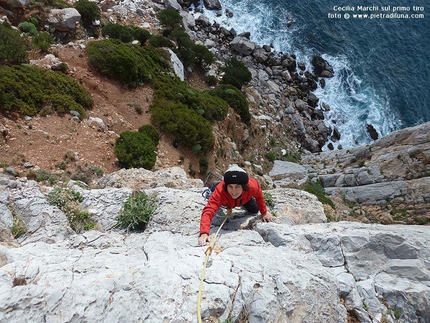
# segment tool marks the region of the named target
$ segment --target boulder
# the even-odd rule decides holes
[[[65,32],[73,32],[76,28],[76,24],[81,20],[81,16],[79,12],[74,8],[67,8],[63,9],[51,9],[48,17],[47,22],[54,27],[56,31]]]
[[[256,47],[254,43],[243,37],[237,36],[230,43],[230,45],[231,49],[239,53],[240,54],[247,56],[247,55],[251,55],[254,51]]]
[[[221,10],[222,8],[221,4],[219,0],[203,0],[203,3],[206,9],[211,10]]]

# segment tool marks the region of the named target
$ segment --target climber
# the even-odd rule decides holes
[[[268,212],[261,188],[259,182],[255,179],[249,177],[245,170],[234,164],[225,172],[223,180],[215,188],[202,212],[200,224],[200,234],[198,239],[199,245],[203,246],[210,241],[209,235],[211,222],[217,211],[222,206],[231,209],[235,207],[244,207],[248,212],[256,214],[260,211],[263,222],[270,222],[273,220],[272,215]]]

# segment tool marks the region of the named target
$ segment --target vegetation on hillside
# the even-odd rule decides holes
[[[102,74],[112,78],[116,79],[125,85],[132,87],[136,87],[145,84],[149,84],[153,82],[157,75],[164,71],[167,72],[167,63],[163,56],[155,49],[151,47],[142,47],[123,43],[119,40],[115,39],[95,41],[88,44],[86,51],[88,55],[88,60],[91,65]]]
[[[8,65],[19,64],[24,63],[28,61],[28,53],[27,55],[28,46],[26,40],[23,38],[21,38],[19,31],[15,30],[7,23],[2,23],[4,24],[0,24],[0,64],[4,65]]]
[[[115,153],[121,166],[125,168],[140,168],[151,169],[156,163],[155,145],[151,138],[147,134],[140,132],[134,132],[126,131],[121,133],[119,138],[116,139]]]
[[[244,94],[235,87],[229,84],[221,84],[214,89],[210,90],[206,92],[212,95],[217,96],[225,100],[239,115],[244,123],[248,125],[251,120],[251,115],[249,111],[249,107],[248,102]]]
[[[0,112],[17,112],[23,115],[33,116],[42,111],[47,109],[58,114],[65,114],[72,110],[79,112],[83,118],[86,109],[92,108],[93,100],[90,94],[84,87],[71,77],[59,72],[55,72],[32,66],[23,65],[5,66],[0,66]]]

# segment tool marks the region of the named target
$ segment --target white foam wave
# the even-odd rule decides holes
[[[400,127],[399,117],[394,116],[390,107],[388,98],[377,94],[373,88],[358,77],[351,68],[347,57],[343,56],[339,57],[332,57],[328,55],[322,55],[323,58],[331,64],[335,71],[335,76],[330,79],[326,79],[326,85],[324,89],[320,87],[315,91],[315,95],[323,102],[330,106],[330,111],[325,112],[325,120],[327,125],[337,128],[341,134],[341,138],[339,141],[332,143],[335,147],[340,144],[344,148],[370,143],[372,140],[367,130],[367,125],[372,125],[376,130],[380,138],[381,137]]]
[[[370,85],[366,85],[354,72],[346,56],[337,57],[322,55],[324,59],[328,61],[334,69],[335,73],[334,77],[326,80],[326,85],[323,90],[320,86],[315,92],[320,101],[329,105],[331,109],[325,113],[325,121],[327,125],[337,128],[341,134],[341,140],[332,144],[336,147],[340,144],[344,148],[370,143],[372,140],[366,129],[369,124],[373,126],[381,137],[396,129],[401,128],[401,122],[399,117],[394,115],[390,108],[388,98],[383,94],[377,93]],[[293,27],[288,27],[288,22],[292,19],[293,15],[287,12],[281,3],[274,2],[269,5],[263,1],[247,0],[221,0],[223,10],[227,9],[234,13],[233,18],[227,18],[225,14],[219,15],[215,12],[205,11],[204,13],[210,20],[226,27],[232,28],[238,32],[251,32],[251,40],[260,45],[270,44],[277,51],[296,55],[297,60],[305,62],[308,67],[315,52],[313,48],[300,49],[293,44],[303,41],[294,39],[295,31],[303,27],[293,24]]]

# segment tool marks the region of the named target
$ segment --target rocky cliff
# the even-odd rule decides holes
[[[203,184],[200,180],[190,180],[181,168],[173,168],[155,172],[142,169],[122,170],[104,177],[98,189],[85,189],[71,182],[68,187],[85,197],[80,204],[98,223],[98,229],[77,234],[71,229],[63,212],[47,202],[46,196],[52,189],[28,180],[2,177],[0,198],[0,322],[197,322],[197,296],[206,248],[197,245],[200,212],[206,201],[202,196]],[[311,194],[291,188],[278,188],[268,191],[274,200],[272,211],[276,215],[274,223],[262,223],[259,219],[237,208],[224,227],[210,257],[202,291],[201,310],[204,322],[345,322],[354,318],[359,322],[430,322],[430,253],[427,247],[430,242],[430,227],[370,224],[346,222],[327,223],[321,203]],[[145,231],[134,233],[113,228],[127,198],[137,189],[155,197],[158,206]],[[26,233],[14,240],[9,231],[17,217],[26,223]],[[222,219],[213,221],[212,230],[216,230]]]

